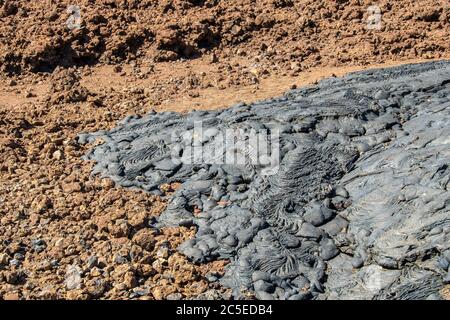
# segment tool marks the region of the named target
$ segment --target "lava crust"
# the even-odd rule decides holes
[[[114,130],[80,134],[79,142],[91,143],[100,138],[105,142],[92,148],[86,159],[96,161],[93,173],[109,177],[124,187],[136,187],[161,196],[160,186],[166,183],[181,182],[181,187],[170,197],[168,207],[152,227],[157,228],[170,225],[197,225],[196,237],[182,244],[179,250],[195,262],[201,263],[218,259],[231,260],[221,281],[224,286],[232,288],[235,297],[240,298],[253,291],[258,299],[439,299],[443,285],[449,282],[450,244],[450,60],[351,73],[344,77],[326,79],[315,85],[293,90],[281,97],[250,104],[239,104],[225,110],[209,111],[194,111],[187,114],[165,112],[125,118]],[[238,132],[233,151],[243,156],[244,162],[233,164],[220,162],[224,155],[219,152],[214,159],[203,157],[203,161],[185,161],[192,148],[201,147],[203,151],[218,150],[218,138],[227,131]],[[279,147],[279,160],[267,172],[268,164],[250,161],[251,156],[259,152],[249,140],[252,132],[266,132],[279,135],[277,144],[272,141],[267,145]],[[196,135],[196,124],[202,122],[202,136],[191,144],[189,139]]]

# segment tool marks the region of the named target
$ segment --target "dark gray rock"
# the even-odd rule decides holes
[[[254,290],[258,299],[424,299],[437,296],[448,276],[444,270],[449,260],[450,200],[450,61],[440,61],[353,73],[341,78],[326,79],[315,85],[291,91],[284,96],[247,105],[241,104],[219,111],[196,111],[186,114],[167,112],[149,114],[143,117],[128,117],[112,130],[79,135],[80,143],[90,143],[101,137],[106,143],[94,147],[85,158],[96,162],[93,173],[109,177],[123,187],[137,187],[147,191],[159,193],[158,187],[164,183],[181,182],[182,186],[171,196],[166,210],[157,221],[156,228],[171,225],[198,225],[197,237],[181,245],[179,250],[195,262],[204,262],[216,259],[231,259],[221,283],[233,289],[233,295],[239,299],[243,292]],[[268,133],[260,144],[278,132],[280,137],[267,147],[279,147],[279,158],[264,152],[251,138],[251,130],[264,130]],[[221,138],[231,130],[235,133],[232,147],[221,149]],[[203,132],[196,131],[197,122],[202,120]],[[194,207],[203,210],[199,216],[193,216]]]

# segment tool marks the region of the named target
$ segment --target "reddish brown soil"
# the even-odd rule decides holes
[[[0,12],[1,22],[1,35],[0,62],[5,72],[17,72],[23,70],[48,71],[57,66],[84,65],[98,62],[109,63],[147,59],[154,61],[167,61],[215,54],[218,61],[225,61],[232,56],[246,56],[267,69],[263,73],[283,69],[296,73],[314,66],[328,65],[380,63],[390,59],[430,58],[443,56],[449,49],[449,21],[448,0],[423,0],[381,1],[377,2],[383,16],[381,30],[367,30],[368,7],[375,3],[368,0],[319,1],[315,0],[232,0],[228,1],[208,0],[172,0],[154,1],[128,0],[74,1],[70,0],[18,1],[2,0],[3,6]],[[68,4],[79,6],[82,21],[80,30],[68,30],[66,23],[70,15],[66,11]]]
[[[76,1],[0,1],[0,299],[41,299],[45,298],[104,299],[228,298],[230,293],[207,279],[209,275],[222,272],[225,261],[199,266],[193,265],[176,252],[177,245],[194,234],[195,229],[169,228],[158,233],[148,227],[148,223],[164,209],[165,201],[139,191],[117,188],[109,181],[90,176],[91,164],[80,159],[90,146],[80,146],[75,139],[79,132],[111,128],[127,114],[143,114],[153,109],[185,112],[192,109],[225,107],[240,101],[252,101],[280,94],[292,87],[314,82],[325,77],[365,68],[435,59],[450,58],[450,14],[448,1],[428,0],[377,1],[383,15],[381,30],[367,30],[368,7],[372,1],[209,0],[137,1],[128,0]],[[66,23],[69,15],[66,11],[68,4],[79,4],[83,21],[79,30],[68,30]],[[75,289],[70,280],[71,270],[80,270],[81,282]],[[173,187],[163,186],[164,192],[171,193]]]

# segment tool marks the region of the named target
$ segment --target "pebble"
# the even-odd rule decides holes
[[[169,248],[165,247],[161,247],[156,251],[158,252],[156,254],[157,258],[163,259],[167,259],[169,256],[170,251]]]
[[[29,91],[26,91],[25,97],[28,98],[36,97],[36,96],[33,92]]]
[[[206,274],[205,278],[210,282],[214,282],[218,281],[220,277],[217,273],[213,273],[209,272],[210,273]]]
[[[57,160],[61,160],[63,158],[63,154],[61,150],[56,150],[52,155],[53,158]]]
[[[148,288],[136,287],[138,288],[133,288],[133,293],[134,293],[138,296],[146,296],[150,294],[150,290]]]
[[[442,257],[445,258],[449,263],[450,261],[450,249],[447,250],[446,250],[442,253]]]
[[[20,266],[21,262],[20,260],[15,259],[11,259],[9,263],[11,266],[15,266],[16,267]]]
[[[309,300],[311,296],[312,295],[308,292],[304,292],[306,293],[298,293],[293,295],[288,298],[288,300]]]
[[[443,283],[446,284],[450,284],[450,273],[449,271],[445,277],[444,276]]]
[[[344,198],[348,198],[349,197],[349,193],[348,192],[344,187],[340,186],[339,186],[335,188],[334,193],[336,196],[340,196]]]
[[[88,270],[92,269],[92,268],[97,266],[98,262],[98,257],[94,255],[94,256],[89,257],[89,259],[87,261],[87,268]]]
[[[80,289],[82,284],[82,272],[80,267],[76,265],[72,265],[67,268],[67,270],[65,276],[65,282],[67,290],[73,290]]]
[[[20,253],[15,253],[13,257],[14,259],[19,261],[23,261],[25,258],[24,254]]]
[[[140,230],[133,236],[132,240],[138,245],[144,249],[148,251],[152,251],[155,245],[155,240],[154,235],[152,230],[147,228],[145,228]]]
[[[8,255],[5,253],[0,253],[0,265],[8,265],[10,259]]]
[[[174,293],[172,294],[168,294],[170,295],[166,296],[166,300],[181,300],[183,297],[184,296],[180,293]]]
[[[37,269],[39,271],[47,271],[52,269],[53,267],[52,262],[48,260],[44,260],[38,264]]]
[[[126,264],[128,263],[128,259],[125,257],[119,254],[116,254],[114,257],[114,262],[118,264]]]
[[[75,192],[79,192],[82,191],[82,185],[78,182],[75,182],[71,183],[64,183],[62,186],[64,192],[70,194]]]
[[[45,250],[47,246],[45,241],[41,239],[36,239],[31,241],[32,248],[34,251],[39,253]]]

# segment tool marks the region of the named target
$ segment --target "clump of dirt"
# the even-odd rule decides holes
[[[395,57],[404,59],[441,57],[449,48],[450,18],[448,1],[430,0],[379,1],[374,10],[372,1],[366,0],[325,1],[303,0],[299,1],[283,0],[234,0],[225,2],[214,0],[197,1],[189,0],[139,1],[124,0],[120,1],[103,0],[94,2],[86,0],[78,1],[76,7],[68,0],[54,2],[50,0],[37,2],[4,0],[0,12],[1,28],[0,62],[4,73],[16,74],[25,71],[52,71],[56,66],[89,65],[95,63],[116,63],[147,59],[158,62],[210,55],[212,62],[226,60],[230,55],[251,56],[255,62],[272,68],[279,66],[286,72],[296,73],[311,67],[324,65],[377,63]]]
[[[89,94],[88,90],[84,87],[80,85],[80,81],[81,77],[77,70],[73,68],[66,69],[62,69],[58,67],[51,75],[51,86],[49,98],[49,102],[56,104],[64,102],[67,103],[72,103],[77,102],[86,101]]]

